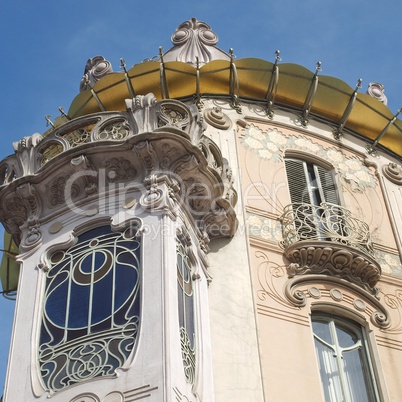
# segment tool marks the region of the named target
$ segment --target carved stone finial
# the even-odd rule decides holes
[[[373,82],[369,83],[368,88],[366,93],[383,103],[385,105],[387,105],[387,99],[385,95],[384,94],[384,86],[381,84],[376,82]]]
[[[163,61],[179,61],[192,64],[194,65],[207,63],[214,59],[219,59],[230,60],[230,57],[224,52],[216,47],[215,46],[218,41],[217,35],[212,31],[210,26],[203,22],[199,21],[195,18],[191,18],[191,19],[182,23],[172,35],[171,40],[174,45],[175,46],[163,55]]]
[[[111,63],[101,56],[95,56],[87,61],[83,77],[80,83],[80,92],[81,92],[91,87],[104,76],[113,72],[113,69]]]

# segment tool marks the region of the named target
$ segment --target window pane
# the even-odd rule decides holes
[[[178,309],[180,330],[180,335],[184,372],[187,382],[194,383],[195,379],[196,359],[195,319],[194,314],[194,302],[193,281],[191,271],[191,263],[187,253],[187,247],[178,238],[177,243],[177,269],[178,291]]]
[[[372,368],[369,363],[368,355],[368,351],[365,346],[364,334],[360,326],[348,321],[319,314],[321,315],[313,315],[312,323],[315,345],[322,384],[326,402],[372,402],[376,401],[376,394],[375,381]]]
[[[361,357],[362,354],[360,349],[355,349],[351,351],[345,351],[343,355],[344,358],[345,370],[349,391],[352,397],[352,402],[363,402],[372,401],[371,393],[372,385],[367,383],[364,374],[364,365],[367,363]]]
[[[336,331],[339,344],[340,347],[344,348],[348,348],[354,346],[358,342],[359,338],[356,333],[355,333],[351,330],[343,328],[341,328],[338,326],[336,326]]]
[[[333,349],[328,347],[321,342],[315,338],[315,344],[318,361],[319,365],[319,369],[321,378],[326,402],[334,402],[343,401],[342,391],[341,384],[341,380],[339,376],[339,372],[336,360]]]
[[[39,348],[39,367],[45,387],[53,391],[58,391],[70,385],[99,376],[114,375],[115,369],[123,365],[131,352],[138,332],[140,316],[140,241],[123,233],[111,231],[110,226],[89,230],[79,237],[77,244],[64,251],[57,251],[50,258],[50,268],[47,273]]]
[[[332,341],[330,332],[329,327],[329,322],[315,321],[311,324],[313,325],[313,330],[314,334],[324,341],[329,344],[330,344],[334,343]]]

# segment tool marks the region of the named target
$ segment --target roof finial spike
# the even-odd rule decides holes
[[[121,63],[120,67],[124,70],[125,73],[127,73],[126,67],[126,63],[124,59],[125,58],[120,58],[120,63]]]
[[[47,126],[51,125],[54,129],[55,126],[51,120],[50,119],[51,115],[47,115],[46,114],[45,119],[47,123],[46,126]]]
[[[72,120],[71,119],[65,112],[63,107],[61,106],[60,105],[59,110],[62,116],[68,119],[68,120]]]
[[[360,78],[359,78],[357,82],[356,89],[356,90],[360,89],[362,85],[361,85],[363,80]]]
[[[276,50],[275,53],[276,57],[275,58],[276,62],[278,62],[282,61],[282,58],[280,56],[280,50]]]
[[[316,64],[316,72],[322,71],[321,66],[322,65],[321,61],[318,61]]]
[[[159,55],[160,61],[163,65],[164,62],[163,55],[163,47],[161,46],[159,46]]]

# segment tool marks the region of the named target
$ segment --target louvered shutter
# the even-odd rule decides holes
[[[316,170],[317,170],[320,182],[320,187],[323,200],[328,203],[339,205],[339,201],[336,188],[333,172],[327,170],[321,166],[315,165]]]
[[[312,163],[301,160],[289,158],[285,160],[285,164],[291,201],[293,209],[296,230],[299,240],[318,238],[322,240],[330,240],[330,233],[336,232],[343,235],[344,229],[342,211],[338,206],[339,200],[335,182],[333,172]],[[328,208],[319,208],[322,202],[333,204],[328,206]]]
[[[345,235],[345,229],[343,215],[342,210],[339,206],[339,199],[333,174],[333,172],[327,170],[321,167],[322,166],[315,165],[315,169],[317,170],[319,176],[320,184],[320,189],[323,196],[323,201],[330,204],[335,204],[333,205],[328,205],[328,208],[325,213],[325,219],[327,227],[327,231],[337,233],[341,235]]]
[[[308,191],[308,187],[305,174],[304,166],[304,162],[300,160],[290,159],[285,159],[285,164],[288,182],[290,195],[291,200],[292,204],[310,203]]]
[[[302,160],[290,159],[285,159],[285,164],[291,200],[294,217],[294,224],[298,239],[303,240],[310,238],[315,235],[315,225],[312,210],[310,206],[311,204],[310,187],[307,178],[308,176],[306,163]]]

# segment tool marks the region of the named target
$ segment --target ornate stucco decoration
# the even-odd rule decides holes
[[[88,59],[84,72],[83,78],[81,79],[80,86],[80,92],[93,87],[97,81],[98,81],[104,76],[113,72],[112,64],[102,56],[95,56],[95,57]]]
[[[387,105],[387,99],[384,93],[384,87],[382,84],[375,82],[370,82],[366,93],[383,103],[385,105]]]
[[[40,217],[43,211],[41,198],[33,184],[28,181],[13,188],[13,191],[3,196],[0,211],[0,218],[8,232],[15,235],[15,240],[20,244],[22,251],[27,251],[35,247],[42,242],[42,231],[40,227]]]
[[[208,123],[212,126],[218,129],[225,130],[229,129],[231,125],[231,121],[229,117],[224,113],[220,107],[213,107],[215,108],[208,109],[204,111],[204,113],[205,121]]]
[[[158,386],[151,386],[150,384],[146,384],[146,385],[133,389],[121,392],[119,391],[113,391],[109,393],[104,397],[97,395],[93,393],[81,393],[68,401],[71,402],[126,402],[132,400],[148,398],[152,393],[158,389]],[[99,392],[102,396],[102,391],[100,388]]]
[[[288,276],[294,267],[287,267],[271,261],[267,253],[260,250],[254,253],[259,261],[257,269],[258,287],[257,296],[260,304],[266,304],[268,299],[277,303],[277,305],[297,312],[308,304],[321,303],[342,308],[347,308],[365,316],[376,326],[383,329],[390,328],[391,318],[387,308],[387,300],[381,301],[373,294],[360,286],[333,275],[311,274]],[[298,322],[301,317],[297,314]]]
[[[15,152],[19,153],[22,168],[25,175],[28,175],[33,173],[31,170],[33,154],[33,149],[38,145],[42,138],[41,134],[36,133],[29,137],[25,137],[19,141],[13,143],[13,147]]]
[[[191,18],[191,19],[182,23],[173,34],[171,38],[174,47],[163,55],[163,61],[178,61],[194,65],[207,63],[215,59],[220,59],[229,60],[230,58],[225,52],[215,47],[216,43],[218,42],[218,38],[209,25],[203,22],[199,21],[195,18]]]
[[[23,142],[30,146],[16,145],[16,153],[0,162],[0,188],[1,218],[8,231],[13,234],[18,243],[23,236],[27,247],[33,245],[35,236],[40,234],[37,229],[51,216],[62,214],[68,210],[88,213],[88,208],[95,213],[128,204],[124,197],[141,199],[136,208],[144,208],[150,212],[170,210],[169,214],[173,219],[177,202],[185,209],[200,231],[211,237],[232,236],[237,226],[237,219],[233,208],[237,201],[237,194],[233,187],[233,175],[227,161],[223,158],[219,148],[213,141],[204,135],[203,119],[195,105],[169,99],[157,102],[153,93],[126,100],[127,110],[122,112],[101,112],[69,121],[55,129],[44,138],[36,136]],[[157,203],[154,198],[164,185],[171,189]],[[99,199],[115,193],[116,189],[122,193],[122,199],[113,196],[108,198],[108,204],[100,203]],[[29,181],[31,190],[21,191]],[[33,212],[33,202],[42,207]],[[21,235],[21,228],[26,228],[26,234]]]
[[[349,183],[353,183],[353,188],[359,192],[363,191],[367,188],[372,188],[376,187],[377,183],[375,176],[367,165],[366,167],[360,159],[355,156],[350,156],[334,147],[325,147],[309,138],[301,135],[288,135],[284,133],[276,128],[270,128],[263,130],[259,127],[253,124],[249,124],[244,129],[242,133],[241,140],[242,145],[246,148],[257,154],[260,159],[276,163],[282,162],[284,152],[290,150],[300,151],[319,156],[333,165],[342,179]]]
[[[399,165],[395,163],[389,163],[389,164],[383,167],[383,172],[385,177],[393,183],[398,185],[402,185],[402,167]]]
[[[288,277],[307,274],[322,274],[340,278],[360,286],[375,296],[378,292],[376,285],[381,275],[381,267],[374,257],[374,251],[372,244],[369,226],[356,218],[345,208],[331,204],[322,203],[319,207],[307,204],[292,204],[287,206],[281,218],[283,229],[283,240],[281,244],[285,250],[285,255],[290,261]]]
[[[312,274],[322,274],[344,279],[365,289],[376,296],[378,292],[376,285],[380,278],[381,274],[381,267],[374,259],[357,251],[357,250],[350,247],[337,245],[333,243],[309,244],[306,242],[297,243],[286,249],[285,255],[291,262],[288,268],[288,276],[293,277],[297,275]]]

